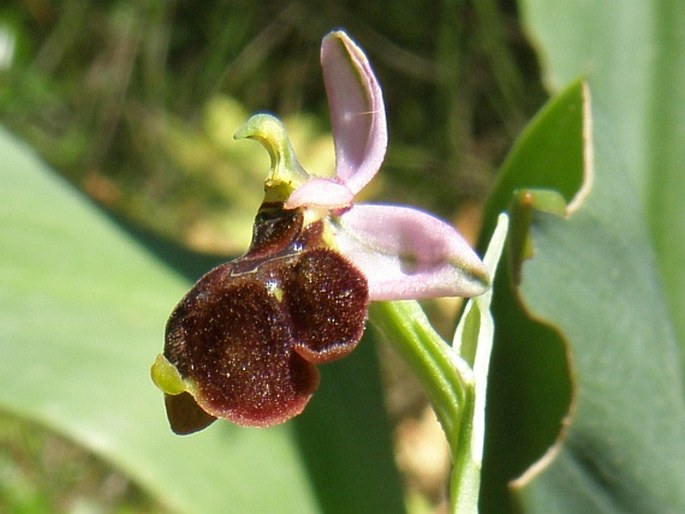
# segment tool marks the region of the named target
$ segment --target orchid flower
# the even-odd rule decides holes
[[[271,169],[265,184],[265,198],[256,218],[248,253],[211,271],[201,278],[176,307],[167,324],[165,351],[152,366],[152,378],[165,395],[167,414],[175,433],[192,433],[220,417],[247,426],[268,426],[286,421],[302,411],[319,384],[315,365],[336,360],[352,352],[363,334],[369,301],[481,295],[490,285],[485,265],[452,226],[424,212],[400,205],[354,204],[354,198],[373,178],[383,162],[387,144],[387,127],[381,89],[363,51],[342,31],[335,31],[323,38],[321,60],[330,109],[336,160],[334,179],[309,175],[298,162],[282,123],[266,113],[253,116],[236,134],[236,138],[252,138],[263,144],[271,158]]]

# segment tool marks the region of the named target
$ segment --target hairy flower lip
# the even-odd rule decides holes
[[[325,244],[322,220],[306,224],[303,209],[286,210],[278,203],[264,202],[257,215],[250,249],[241,257],[215,267],[198,280],[175,307],[166,325],[164,354],[158,357],[151,369],[152,380],[165,394],[165,405],[172,430],[179,434],[188,434],[204,428],[216,418],[223,418],[241,426],[266,427],[282,423],[301,413],[318,387],[319,377],[316,365],[340,359],[354,350],[361,338],[366,320],[369,296],[366,277],[344,256]]]

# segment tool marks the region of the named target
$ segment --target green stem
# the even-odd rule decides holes
[[[489,367],[494,335],[494,321],[490,312],[490,307],[493,293],[492,289],[482,295],[469,300],[456,330],[453,347],[472,368],[476,387],[469,390],[470,394],[463,408],[462,426],[451,478],[451,504],[453,513],[477,513],[480,485],[485,425],[485,409]],[[493,281],[502,252],[508,229],[508,216],[501,213],[483,260]]]
[[[450,499],[452,514],[478,514],[478,506],[481,470],[480,462],[475,457],[473,453],[473,424],[475,401],[475,390],[471,388],[462,413],[462,425],[459,439],[456,444],[456,448],[452,450],[453,459],[453,466],[451,474]]]
[[[474,393],[471,369],[453,352],[451,348],[433,328],[419,304],[414,301],[397,301],[395,302],[373,302],[370,307],[370,318],[375,327],[381,332],[408,364],[420,382],[432,405],[447,437],[451,450],[453,461],[457,456],[457,452],[465,403],[472,403],[469,399]]]
[[[432,327],[420,305],[414,301],[372,303],[369,310],[372,323],[381,332],[408,364],[420,382],[432,405],[446,435],[453,464],[450,491],[452,514],[477,514],[480,484],[485,424],[485,403],[488,371],[494,332],[494,323],[490,312],[491,290],[480,296],[469,300],[455,334],[454,347],[449,346]],[[494,277],[508,229],[508,216],[501,214],[484,259],[489,274]]]

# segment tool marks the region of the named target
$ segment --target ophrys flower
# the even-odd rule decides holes
[[[266,113],[253,116],[235,135],[260,140],[271,156],[271,169],[265,184],[265,198],[255,220],[252,242],[246,254],[205,274],[174,309],[167,325],[165,350],[152,367],[153,380],[165,393],[167,412],[173,431],[186,434],[205,427],[218,417],[248,426],[268,426],[285,421],[301,412],[318,385],[317,364],[333,361],[350,353],[361,339],[369,301],[480,294],[489,287],[485,266],[453,227],[429,214],[404,206],[354,204],[354,196],[375,176],[383,160],[387,144],[387,129],[381,89],[362,50],[342,31],[327,34],[322,43],[321,59],[330,107],[336,158],[336,174],[331,180],[307,174],[298,162],[281,122]]]

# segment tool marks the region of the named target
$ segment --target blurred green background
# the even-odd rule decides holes
[[[250,185],[261,184],[266,157],[246,143],[234,144],[231,134],[252,112],[266,110],[286,119],[304,164],[320,174],[332,167],[327,145],[328,113],[318,60],[319,39],[332,28],[345,27],[367,52],[382,84],[388,111],[391,144],[384,169],[373,193],[378,198],[418,204],[448,217],[468,201],[481,202],[489,189],[494,171],[523,125],[545,100],[534,57],[519,29],[514,1],[485,0],[477,2],[399,1],[389,8],[367,2],[261,2],[236,0],[228,2],[121,1],[99,2],[36,0],[4,3],[0,10],[1,36],[15,47],[0,73],[0,120],[44,155],[45,160],[106,207],[156,231],[196,247],[226,252],[239,252],[245,245],[242,223],[232,222],[226,210],[253,211],[261,193]]]
[[[225,2],[33,0],[5,1],[0,6],[0,122],[38,151],[46,161],[99,204],[122,219],[195,250],[228,256],[241,253],[249,241],[251,222],[260,200],[267,155],[250,142],[233,143],[232,134],[254,111],[271,111],[285,120],[299,156],[308,171],[329,173],[333,166],[327,107],[318,59],[320,38],[332,28],[343,27],[365,49],[383,87],[390,130],[389,150],[383,170],[366,194],[380,200],[418,205],[455,221],[473,241],[478,233],[480,209],[494,179],[494,173],[521,129],[546,99],[534,54],[521,31],[515,1],[400,1],[387,5],[367,1],[269,2],[238,0]],[[53,433],[0,413],[0,512],[160,512],[161,507],[106,464]],[[404,390],[406,380],[393,378],[399,371],[388,369],[388,403],[401,434],[408,430],[402,420],[420,418],[422,401]],[[431,488],[420,474],[407,478],[407,483],[431,499]]]

